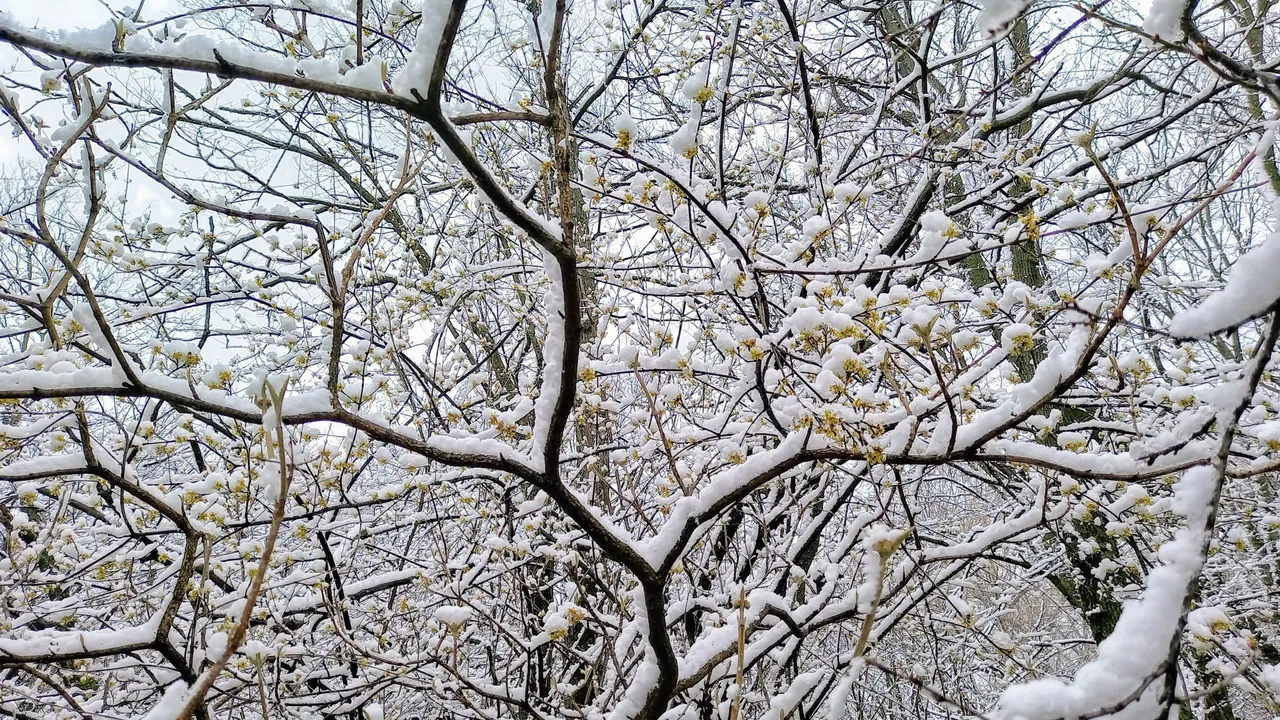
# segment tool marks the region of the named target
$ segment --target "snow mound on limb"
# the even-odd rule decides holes
[[[1173,510],[1188,519],[1185,527],[1177,533],[1174,540],[1160,547],[1158,555],[1164,563],[1149,573],[1142,598],[1127,602],[1112,634],[1098,645],[1096,659],[1081,668],[1070,683],[1052,677],[1014,685],[1003,691],[995,717],[1001,720],[1043,720],[1086,716],[1122,720],[1146,720],[1163,714],[1159,711],[1164,668],[1174,633],[1178,631],[1185,598],[1204,564],[1205,525],[1212,508],[1218,479],[1213,467],[1200,466],[1187,471],[1175,489]],[[1099,713],[1103,708],[1119,708],[1112,713]]]
[[[1241,256],[1233,265],[1226,285],[1195,306],[1176,314],[1167,328],[1172,335],[1184,338],[1203,338],[1240,325],[1269,311],[1280,301],[1280,230],[1274,228],[1261,244]],[[1280,219],[1280,207],[1273,207],[1273,223]]]

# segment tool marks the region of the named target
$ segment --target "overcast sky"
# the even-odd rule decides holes
[[[17,18],[21,23],[48,28],[70,28],[97,25],[108,17],[107,11],[99,0],[0,0],[0,8]],[[155,17],[165,11],[178,6],[176,0],[145,0],[144,17]],[[117,0],[106,0],[111,7],[118,8],[129,6],[137,7],[139,0],[124,2]]]
[[[110,18],[104,2],[116,9],[137,7],[139,2],[145,2],[142,19],[155,19],[177,12],[182,8],[179,0],[0,0],[0,9],[20,24],[48,29],[70,29],[99,26]],[[135,211],[150,211],[152,219],[162,222],[173,222],[182,210],[182,205],[175,202],[169,192],[142,179],[131,177],[129,188],[131,205]],[[25,137],[13,137],[10,132],[0,132],[0,174],[3,174],[3,166],[12,164],[19,160],[36,161],[38,157]],[[17,54],[9,45],[1,45],[0,50],[0,63],[6,70],[14,67]],[[45,103],[37,112],[52,125],[59,120],[59,108]],[[34,73],[27,78],[20,73],[16,76],[38,85],[38,78]],[[35,96],[25,95],[23,100],[32,101]],[[30,67],[25,63],[18,63],[19,67]]]

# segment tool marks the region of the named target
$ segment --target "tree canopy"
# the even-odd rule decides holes
[[[1280,254],[1280,175],[1272,148],[1280,110],[1280,26],[1270,0],[1124,2],[853,0],[181,0],[127,8],[112,0],[96,10],[107,21],[73,30],[40,28],[0,13],[0,103],[6,124],[0,232],[0,716],[19,719],[776,720],[899,718],[1263,720],[1280,712]]]

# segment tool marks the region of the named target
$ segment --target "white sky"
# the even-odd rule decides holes
[[[22,23],[49,29],[66,29],[100,24],[109,16],[102,4],[96,0],[0,0],[0,9],[8,13]],[[144,16],[153,18],[179,7],[175,0],[145,0]],[[124,3],[117,0],[108,0],[110,6],[117,9],[130,6],[136,7],[141,0],[130,0]]]
[[[99,0],[0,0],[0,11],[7,13],[10,19],[24,25],[51,30],[73,29],[98,26],[107,21],[111,15]],[[120,176],[112,178],[109,192],[116,193],[127,191],[129,195],[130,218],[146,213],[153,220],[168,224],[176,221],[185,206],[174,199],[169,191],[123,168]],[[22,159],[39,164],[39,156],[32,150],[27,137],[14,137],[6,124],[0,135],[0,168]],[[29,67],[10,46],[0,44],[0,66],[5,72],[18,68],[15,77],[38,85],[38,75],[25,69]],[[178,0],[145,0],[143,19],[155,19],[182,11]],[[49,125],[54,125],[67,111],[58,102],[40,104],[35,110]],[[205,348],[204,355],[210,363],[235,361],[236,352],[212,343]],[[106,0],[112,8],[136,7],[141,0]],[[29,93],[23,96],[24,110],[35,96]],[[127,186],[121,180],[129,176],[130,182]]]
[[[104,3],[114,9],[135,8],[143,2],[143,19],[155,19],[182,11],[180,0],[0,0],[0,10],[20,24],[50,30],[66,30],[99,26],[111,18]],[[175,203],[169,192],[148,182],[134,178],[130,186],[131,206],[136,210],[151,210],[152,219],[162,222],[173,222],[183,207]],[[0,132],[0,167],[22,159],[33,161],[39,160],[25,137],[14,137],[8,132]],[[25,62],[18,62],[18,54],[10,47],[4,44],[0,49],[0,68],[7,70],[29,67]],[[53,104],[43,104],[37,111],[49,125],[57,125],[61,108]],[[35,74],[19,72],[16,77],[38,84]],[[24,100],[32,100],[31,96],[24,96]]]

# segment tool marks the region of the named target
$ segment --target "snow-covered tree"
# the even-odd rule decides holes
[[[128,9],[111,0],[83,30],[44,30],[0,13],[0,105],[13,135],[0,148],[0,666],[0,716],[16,718],[768,720],[977,716],[1013,720],[1273,717],[1280,704],[1280,242],[1280,175],[1272,146],[1280,112],[1279,23],[1270,0],[1039,2],[563,0],[192,0]]]

